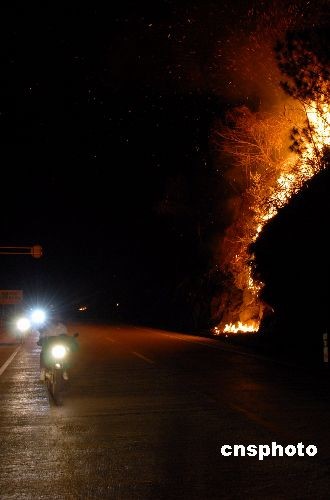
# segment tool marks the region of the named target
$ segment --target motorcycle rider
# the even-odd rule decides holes
[[[68,333],[68,330],[65,324],[58,318],[53,318],[44,328],[40,329],[39,334],[39,338],[37,344],[42,347],[40,354],[40,382],[45,380],[46,367],[45,350],[46,345],[55,340],[55,337],[62,336],[68,340],[67,344],[72,343],[71,338]],[[66,370],[63,370],[63,379],[68,381],[68,374]],[[70,347],[70,345],[67,346]]]

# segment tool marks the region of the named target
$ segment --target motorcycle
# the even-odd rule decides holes
[[[45,364],[45,382],[48,390],[56,405],[61,405],[63,401],[63,393],[68,377],[67,373],[70,355],[77,349],[78,344],[76,340],[80,333],[76,333],[73,335],[61,335],[54,337],[49,337],[43,340],[42,344],[44,364]]]

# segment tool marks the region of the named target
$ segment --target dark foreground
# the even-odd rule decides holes
[[[62,407],[56,407],[48,398],[45,388],[38,380],[39,349],[34,336],[30,336],[0,378],[0,425],[1,454],[0,499],[149,499],[290,498],[329,498],[330,436],[330,386],[328,377],[319,372],[312,374],[290,366],[239,352],[238,348],[214,340],[149,329],[125,327],[71,325],[71,331],[80,331],[81,349],[67,389]],[[262,462],[256,457],[223,457],[219,450],[223,444],[270,444],[274,441],[283,445],[300,443],[317,446],[319,452],[313,457],[266,457]]]

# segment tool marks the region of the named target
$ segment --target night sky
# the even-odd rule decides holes
[[[205,171],[205,184],[210,184],[212,175],[209,162],[208,131],[217,105],[215,96],[189,85],[187,75],[184,84],[180,46],[191,23],[196,23],[198,13],[183,6],[178,8],[171,2],[146,2],[137,6],[126,2],[119,8],[26,7],[1,10],[1,85],[0,126],[2,187],[1,206],[1,246],[42,244],[44,251],[43,259],[35,260],[28,256],[1,256],[1,288],[23,288],[27,297],[51,297],[56,302],[93,301],[110,308],[119,303],[123,313],[146,316],[152,307],[158,310],[162,301],[170,301],[177,284],[185,278],[200,250],[196,247],[194,198],[203,196],[196,187]],[[191,29],[189,45],[194,59],[200,32]],[[211,201],[202,208],[209,224],[213,223]],[[201,47],[199,57],[207,53],[207,47]]]
[[[56,304],[91,304],[91,308],[124,319],[175,323],[180,310],[183,318],[191,313],[186,296],[203,286],[201,277],[209,273],[214,246],[226,223],[226,213],[221,202],[227,194],[210,145],[210,134],[215,120],[234,104],[244,102],[266,103],[270,87],[252,85],[259,79],[242,68],[242,76],[238,78],[232,56],[239,43],[243,44],[249,30],[257,25],[258,9],[265,9],[269,3],[251,2],[165,1],[130,2],[100,7],[29,5],[18,7],[1,7],[0,86],[1,245],[42,245],[44,252],[42,259],[33,259],[29,256],[0,256],[1,288],[23,288],[27,299],[50,300]],[[238,81],[245,78],[245,89]]]

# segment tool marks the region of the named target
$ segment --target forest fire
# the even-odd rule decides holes
[[[262,214],[257,221],[257,227],[254,239],[258,237],[265,223],[277,214],[279,208],[283,207],[290,199],[303,186],[305,182],[312,178],[322,167],[319,161],[320,156],[324,147],[330,145],[330,109],[328,104],[324,104],[320,106],[313,102],[306,108],[306,114],[311,135],[311,141],[304,144],[304,150],[300,159],[296,162],[288,163],[285,167],[290,171],[282,173],[277,179],[273,194],[269,200],[268,209]]]
[[[243,323],[239,321],[236,325],[231,323],[230,324],[226,324],[224,329],[223,332],[226,333],[233,333],[244,332],[242,333],[250,332],[254,332],[258,330],[258,324],[252,322],[251,324],[243,324]]]
[[[254,245],[261,236],[266,225],[317,174],[327,166],[329,160],[330,138],[330,85],[329,81],[330,65],[328,53],[328,26],[323,24],[323,16],[315,13],[315,21],[299,18],[293,7],[292,15],[284,19],[281,10],[272,10],[260,21],[256,19],[256,29],[251,30],[248,37],[232,53],[228,64],[235,81],[238,98],[235,105],[220,118],[213,128],[213,141],[218,153],[217,159],[222,178],[227,187],[226,200],[223,204],[229,221],[219,240],[215,255],[216,265],[220,272],[221,291],[212,304],[212,316],[215,322],[214,335],[257,332],[265,316],[275,311],[262,300],[265,285],[257,279],[258,264],[253,253]]]
[[[266,187],[261,185],[261,177],[259,173],[250,172],[249,187],[247,191],[250,196],[250,205],[245,220],[242,220],[239,226],[240,232],[240,241],[234,258],[228,266],[233,274],[238,288],[243,291],[243,297],[246,290],[250,292],[248,307],[253,307],[261,312],[258,318],[249,318],[245,321],[240,320],[215,327],[213,332],[216,336],[225,333],[232,333],[257,332],[262,318],[261,302],[259,296],[264,284],[253,279],[249,263],[248,248],[249,244],[257,240],[265,224],[277,214],[279,209],[286,205],[294,194],[298,193],[302,186],[323,168],[321,157],[325,146],[330,146],[330,107],[328,103],[321,100],[321,102],[312,101],[304,106],[303,110],[307,121],[308,135],[302,136],[300,147],[300,155],[291,155],[276,164],[276,175],[269,177],[270,182]],[[222,135],[225,140],[237,140],[234,136]],[[249,157],[249,152],[244,153]],[[254,196],[257,191],[259,196]]]

